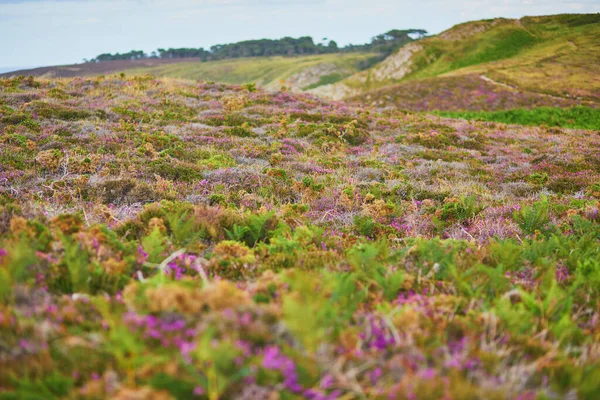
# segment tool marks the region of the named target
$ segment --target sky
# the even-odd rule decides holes
[[[133,49],[150,52],[158,48],[181,47],[204,47],[250,39],[312,36],[317,41],[326,38],[335,40],[341,45],[366,43],[374,36],[392,29],[423,28],[434,34],[466,21],[498,17],[516,18],[528,15],[545,15],[563,13],[600,13],[600,0],[343,0],[70,0],[0,0],[0,70],[77,63],[102,53],[126,52]]]

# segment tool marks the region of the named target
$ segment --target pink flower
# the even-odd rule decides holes
[[[334,379],[332,375],[326,374],[322,379],[320,384],[321,388],[326,389],[330,388],[332,387],[334,383]]]
[[[423,379],[428,380],[432,379],[436,376],[436,372],[435,369],[431,368],[427,368],[419,372],[419,377],[421,377]]]
[[[196,396],[200,396],[204,394],[205,392],[205,391],[202,387],[198,386],[197,385],[194,389],[193,394]]]
[[[299,393],[302,389],[301,385],[298,383],[298,379],[295,364],[290,358],[283,354],[277,346],[268,346],[264,351],[264,356],[262,364],[263,368],[280,371],[284,377],[284,384],[287,389],[295,393]]]

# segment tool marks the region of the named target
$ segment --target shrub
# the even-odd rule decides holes
[[[465,196],[458,198],[454,198],[448,197],[445,199],[441,209],[436,212],[436,217],[445,222],[456,222],[463,223],[473,218],[483,210],[483,207],[478,204],[475,196]]]
[[[0,120],[1,123],[12,125],[21,125],[35,131],[39,131],[40,127],[39,123],[33,119],[30,113],[20,111],[14,112],[10,111],[7,115],[3,115]]]
[[[370,216],[362,216],[358,215],[360,216],[355,216],[354,221],[354,225],[356,230],[360,235],[372,238],[374,237],[375,230],[376,228],[376,224]]]
[[[93,195],[99,198],[102,203],[107,204],[120,204],[143,203],[147,203],[156,201],[160,199],[160,195],[148,184],[143,182],[137,181],[130,179],[121,179],[117,180],[111,180],[98,184],[93,190]]]
[[[537,185],[544,185],[549,181],[549,177],[547,173],[543,172],[541,173],[534,173],[528,176],[527,181]]]
[[[235,241],[222,241],[215,246],[213,251],[213,255],[210,260],[209,267],[211,271],[224,278],[231,279],[249,278],[246,268],[257,260],[251,250],[243,244]]]
[[[152,162],[150,165],[150,171],[155,174],[159,175],[163,178],[175,181],[191,182],[196,180],[200,180],[203,176],[201,169],[190,163],[182,163],[175,160],[160,159]]]
[[[538,232],[546,232],[550,229],[548,225],[550,221],[549,214],[549,203],[547,198],[543,197],[541,200],[530,206],[523,206],[520,210],[513,213],[513,217],[523,232],[528,235],[532,235]]]
[[[194,208],[194,212],[193,217],[200,228],[208,238],[215,240],[224,239],[226,236],[226,232],[231,231],[237,225],[244,226],[243,222],[245,218],[230,209],[212,206],[199,206]],[[240,238],[236,238],[235,240],[240,240]]]
[[[225,96],[221,101],[222,104],[225,111],[230,112],[234,111],[238,111],[246,107],[247,102],[247,98],[244,96]]]
[[[556,193],[573,193],[583,189],[585,187],[584,183],[580,182],[576,179],[568,178],[555,178],[550,181],[547,186],[549,190],[551,190]]]
[[[65,106],[58,104],[53,104],[40,101],[35,101],[32,105],[34,112],[40,116],[46,118],[52,118],[61,120],[72,121],[85,119],[91,116],[90,112],[86,110],[81,110]]]
[[[257,136],[254,133],[247,129],[241,126],[233,126],[235,127],[230,127],[226,128],[224,132],[229,135],[246,138],[249,137],[253,137]]]
[[[251,215],[244,221],[242,226],[247,229],[238,228],[238,233],[244,230],[243,240],[248,246],[253,247],[258,243],[267,241],[271,237],[273,233],[279,226],[279,222],[273,213],[267,213],[265,214]]]

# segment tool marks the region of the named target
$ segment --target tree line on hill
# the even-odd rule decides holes
[[[133,50],[127,53],[101,54],[84,62],[97,62],[115,60],[135,60],[151,58],[167,59],[182,58],[197,58],[204,61],[251,57],[308,55],[344,52],[375,52],[388,55],[409,42],[425,37],[428,32],[422,29],[408,29],[404,30],[392,30],[383,34],[375,36],[370,43],[359,45],[351,44],[340,48],[335,41],[331,40],[326,43],[315,43],[312,37],[303,37],[297,38],[285,37],[281,39],[269,39],[251,40],[228,44],[216,45],[207,50],[203,48],[179,48],[159,49],[148,54],[140,50]]]

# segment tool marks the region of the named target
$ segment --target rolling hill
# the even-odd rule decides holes
[[[422,103],[433,101],[439,92],[456,92],[462,95],[462,86],[472,86],[474,77],[481,81],[480,85],[499,93],[517,92],[529,98],[532,104],[572,99],[596,102],[600,101],[600,14],[582,14],[578,15],[562,15],[516,19],[499,19],[471,22],[458,25],[440,34],[409,44],[377,65],[334,84],[321,86],[313,91],[317,94],[336,99],[348,98],[379,104],[408,106],[417,81],[439,88],[429,97],[421,98]],[[451,104],[458,97],[445,100]],[[547,94],[545,101],[540,98]]]
[[[240,58],[214,61],[203,61],[194,58],[182,59],[161,59],[119,60],[48,67],[12,72],[0,75],[6,77],[22,75],[44,77],[62,77],[95,76],[119,73],[125,73],[129,75],[143,75],[148,74],[158,77],[167,77],[218,82],[233,84],[243,84],[251,82],[273,89],[280,89],[284,86],[295,92],[312,89],[319,86],[334,83],[361,71],[376,63],[381,57],[376,53],[360,52],[341,53],[285,57],[281,56]]]
[[[489,111],[521,108],[586,106],[596,108],[600,102],[600,14],[566,14],[515,19],[502,18],[462,23],[440,34],[411,42],[383,60],[381,53],[351,52],[286,57],[282,56],[239,58],[214,61],[203,61],[199,59],[154,59],[109,61],[44,68],[14,72],[6,75],[23,75],[66,77],[98,75],[117,73],[209,81],[232,84],[254,83],[271,90],[287,89],[293,92],[307,92],[326,98],[383,107],[390,106],[416,111]]]
[[[377,53],[338,53],[317,55],[289,57],[261,57],[234,59],[205,62],[168,63],[152,67],[143,67],[126,70],[127,74],[148,74],[158,77],[167,77],[211,81],[232,84],[244,84],[250,82],[254,82],[261,86],[271,89],[280,89],[284,86],[295,92],[310,90],[319,86],[334,83],[350,76],[367,67],[377,57]]]

